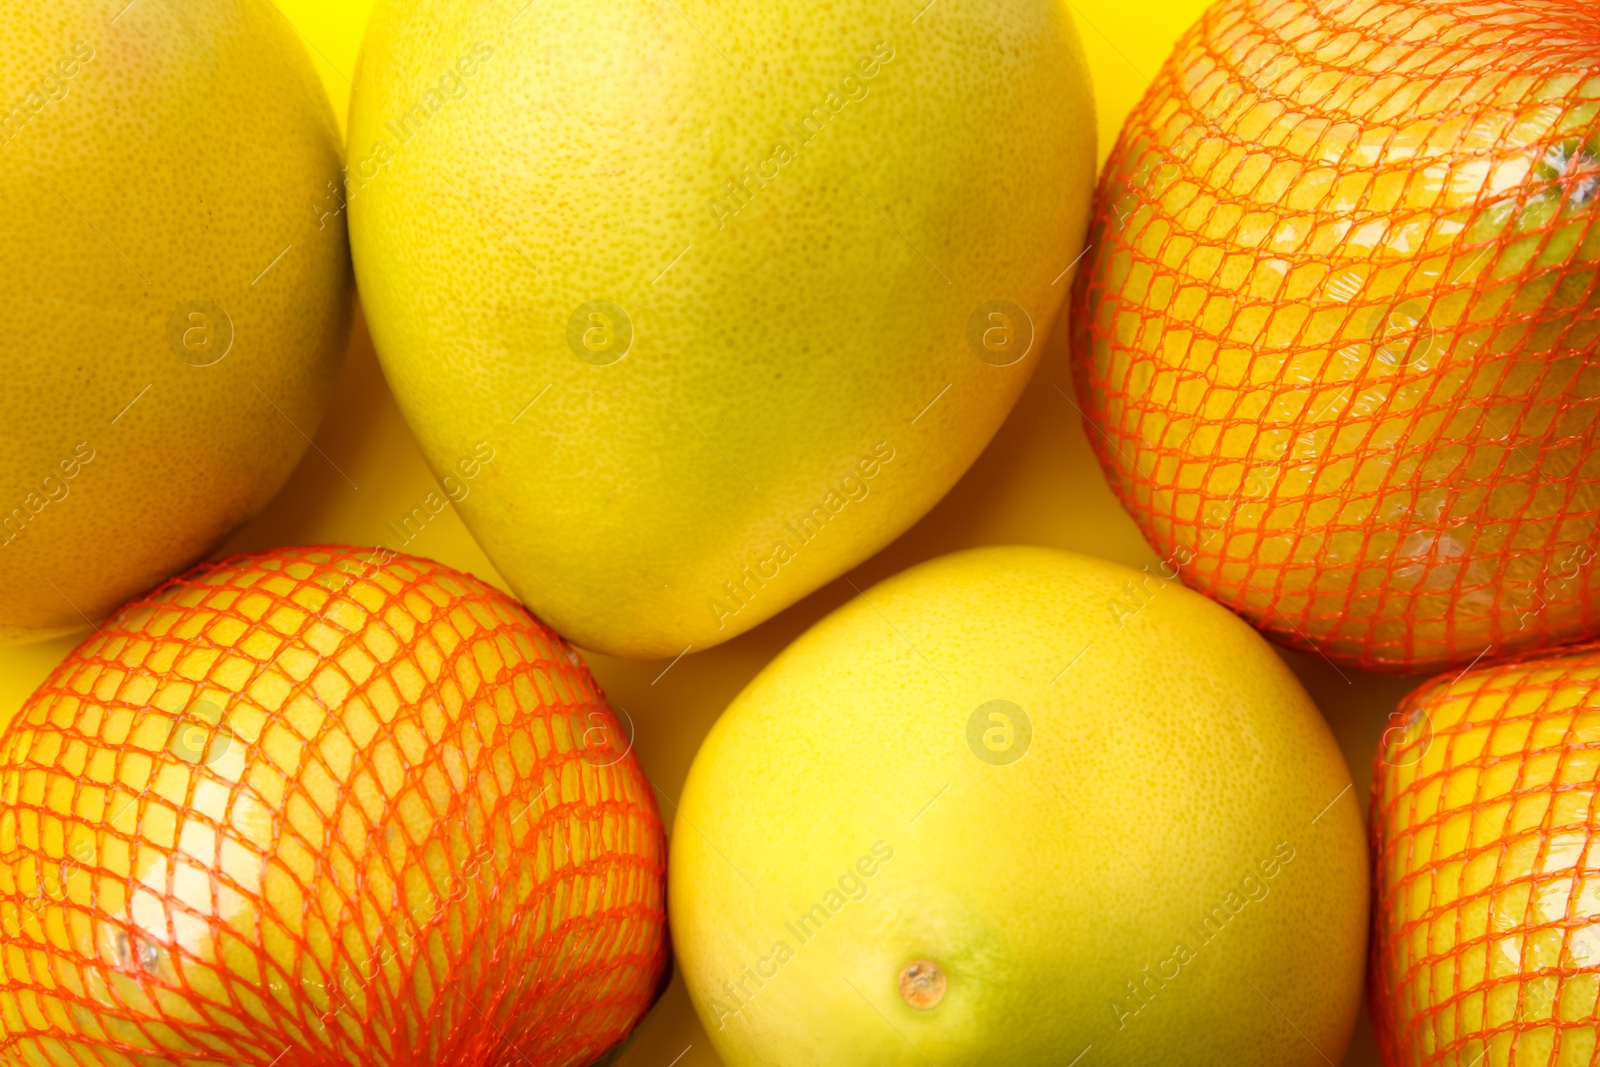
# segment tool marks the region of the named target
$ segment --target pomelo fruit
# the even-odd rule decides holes
[[[1244,615],[1275,640],[1366,669],[1413,672],[1585,637],[1600,631],[1600,456],[1597,452],[1600,228],[1600,18],[1588,0],[1386,0],[1332,5],[1301,0],[1222,0],[1186,34],[1127,123],[1102,176],[1090,256],[1074,292],[1075,369],[1092,440],[1115,489],[1157,551],[1190,584]]]
[[[1536,1067],[1593,1063],[1600,1020],[1600,878],[1594,846],[1600,826],[1596,803],[1600,745],[1600,647],[1590,645],[1440,677],[1404,700],[1375,763],[1371,815],[1376,883],[1370,997],[1380,1046],[1389,1065]]]
[[[1037,548],[989,548],[927,562],[869,590],[802,635],[751,683],[714,726],[690,770],[672,843],[669,899],[676,953],[693,1002],[718,1052],[731,1067],[799,1065],[1153,1064],[1284,1067],[1340,1061],[1359,1007],[1366,932],[1368,870],[1360,817],[1345,763],[1316,707],[1270,647],[1243,622],[1182,585],[1084,556]]]
[[[604,0],[379,0],[363,46],[349,136],[351,234],[365,309],[387,378],[431,465],[442,474],[487,436],[501,456],[460,508],[463,519],[504,578],[534,612],[580,646],[629,657],[675,656],[737,635],[832,579],[896,537],[945,493],[994,434],[1037,362],[1083,238],[1095,165],[1094,117],[1085,59],[1065,0],[943,0],[919,10],[864,1],[752,0],[645,5]]]
[[[302,46],[267,0],[62,4],[47,0],[16,0],[0,9],[0,201],[9,222],[0,238],[7,379],[0,406],[0,639],[35,639],[83,628],[201,556],[277,491],[303,453],[336,380],[349,328],[352,279],[342,213],[335,212],[341,158],[328,105]]]
[[[520,1062],[583,1067],[623,1040],[650,1004],[666,971],[665,841],[650,789],[612,712],[576,653],[502,592],[431,562],[381,551],[312,546],[241,557],[199,568],[125,607],[56,670],[0,737],[0,1058],[13,1063],[398,1064],[482,1067]]]

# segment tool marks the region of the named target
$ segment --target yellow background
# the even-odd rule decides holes
[[[1056,330],[1018,407],[970,472],[933,511],[891,546],[850,573],[849,580],[862,587],[928,558],[982,544],[1025,543],[1062,547],[1137,566],[1156,560],[1102,478],[1075,408],[1063,330]],[[364,324],[358,321],[342,380],[317,439],[278,498],[223,546],[218,554],[324,541],[367,544],[390,538],[384,522],[408,513],[437,487],[383,380]],[[767,661],[817,619],[849,598],[851,587],[843,577],[761,626],[726,645],[669,664],[586,657],[609,698],[635,723],[637,751],[670,827],[674,802],[701,739],[724,706]],[[1102,162],[1123,120],[1179,36],[1204,8],[1207,0],[1071,0],[1094,75]],[[1337,671],[1317,656],[1282,653],[1311,692],[1339,737],[1365,807],[1373,751],[1397,700],[1420,681]],[[341,123],[348,103],[361,30],[373,0],[276,0],[317,63]],[[719,1062],[676,979],[621,1061],[627,1067],[711,1067]],[[8,719],[78,638],[0,650],[0,722]],[[452,510],[430,523],[407,549],[503,584]],[[1379,1062],[1364,1018],[1345,1065],[1373,1067]]]

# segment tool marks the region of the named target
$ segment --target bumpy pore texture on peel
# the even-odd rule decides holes
[[[1597,450],[1600,231],[1593,226],[1600,184],[1600,14],[1589,0],[1367,0],[1329,5],[1305,0],[1223,0],[1188,33],[1130,118],[1102,177],[1089,262],[1074,292],[1075,359],[1092,442],[1115,488],[1159,553],[1192,584],[1239,612],[1277,640],[1364,668],[1402,672],[1466,664],[1492,646],[1496,654],[1577,639],[1600,629],[1600,455]]]
[[[942,0],[918,16],[917,5],[779,0],[644,5],[618,0],[384,0],[366,36],[351,120],[352,234],[363,297],[384,371],[431,464],[442,472],[487,436],[502,456],[460,512],[503,576],[536,613],[580,645],[628,656],[670,656],[723,641],[767,618],[886,544],[936,502],[989,441],[1030,374],[1070,279],[1088,216],[1095,158],[1093,109],[1085,63],[1065,0]]]
[[[1600,751],[1600,648],[1591,645],[1435,680],[1408,697],[1395,713],[1375,765],[1371,824],[1376,870],[1374,938],[1370,977],[1372,1012],[1386,1064],[1408,1066],[1481,1064],[1491,1067],[1553,1067],[1594,1062],[1600,1011],[1600,862],[1593,849],[1600,817],[1595,804]]]
[[[622,1039],[645,1012],[666,971],[665,838],[649,787],[579,656],[503,592],[428,561],[400,555],[378,565],[367,549],[293,548],[201,567],[122,610],[59,667],[0,739],[0,1061],[11,1063],[488,1067],[515,1062],[584,1067]]]
[[[33,639],[87,626],[202,555],[279,489],[314,433],[338,372],[348,332],[352,283],[343,217],[338,211],[339,144],[325,98],[298,39],[266,0],[187,0],[183,3],[13,1],[0,8],[0,195],[7,223],[0,234],[5,381],[0,402],[0,639]]]
[[[680,807],[693,832],[673,837],[670,903],[676,950],[692,999],[723,1060],[734,1065],[1066,1064],[1091,1044],[1096,1063],[1280,1067],[1340,1061],[1359,1006],[1367,918],[1366,850],[1347,768],[1315,706],[1269,646],[1243,622],[1180,584],[1086,557],[1042,549],[997,547],[938,559],[876,586],[811,629],[757,677],[714,727],[692,767]],[[937,964],[948,982],[938,1005],[921,1011],[902,998],[899,976],[914,961]]]

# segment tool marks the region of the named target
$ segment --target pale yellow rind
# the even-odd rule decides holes
[[[1353,1027],[1361,988],[1367,916],[1366,847],[1347,768],[1318,710],[1269,646],[1236,617],[1176,583],[1083,556],[1036,548],[989,548],[941,558],[876,586],[812,628],[756,678],[711,731],[689,774],[673,839],[669,899],[678,961],[717,1053],[732,1066],[774,1065],[1065,1064],[1091,1044],[1095,1063],[1281,1067],[1339,1062]],[[1032,743],[1015,763],[987,763],[968,742],[968,717],[992,699],[1011,700],[1031,719]],[[917,959],[939,963],[949,987],[936,1009],[917,1011],[900,997],[898,974]],[[826,893],[880,841],[893,857],[874,863],[864,894],[831,909]],[[817,903],[828,909],[805,942],[791,925]]]
[[[388,379],[434,470],[443,475],[486,438],[502,456],[459,509],[468,526],[524,603],[579,645],[626,656],[671,656],[724,641],[770,616],[888,543],[937,501],[989,441],[1037,362],[1085,230],[1095,161],[1093,108],[1085,62],[1065,0],[941,0],[924,12],[860,0],[653,4],[582,0],[385,0],[374,10],[358,74],[349,145],[352,233],[365,306]],[[1032,342],[1006,367],[978,358],[968,327],[990,301],[1010,301],[1031,320]],[[615,355],[623,323],[573,315],[601,300],[621,307],[633,336],[624,356],[604,366],[580,358],[583,336]],[[738,211],[728,185],[746,181]]]
[[[1,233],[6,383],[0,398],[0,562],[0,639],[34,639],[82,628],[196,559],[271,497],[305,450],[336,379],[348,331],[352,280],[338,188],[340,146],[326,99],[295,32],[266,0],[186,0],[185,4],[17,0],[0,10],[0,194],[8,222]],[[231,332],[232,344],[211,366],[192,365],[210,359]]]

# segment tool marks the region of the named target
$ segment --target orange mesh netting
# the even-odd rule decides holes
[[[442,1065],[586,1065],[624,1038],[648,1008],[667,970],[664,829],[629,742],[578,655],[513,600],[469,575],[381,549],[293,548],[201,567],[122,609],[51,674],[0,740],[0,1061],[17,1064]]]
[[[1465,665],[1491,646],[1497,655],[1600,634],[1597,431],[1600,231],[1592,227],[1600,185],[1600,11],[1594,0],[1221,0],[1184,36],[1125,126],[1101,178],[1088,262],[1074,288],[1075,370],[1090,437],[1113,486],[1171,572],[1243,615],[1276,640],[1364,668],[1406,671]]]
[[[1375,872],[1374,929],[1369,986],[1374,1019],[1387,1065],[1464,1067],[1567,1067],[1596,1064],[1597,995],[1600,991],[1600,848],[1593,848],[1600,830],[1595,781],[1600,768],[1600,644],[1437,678],[1403,701],[1381,746],[1374,776],[1371,819]]]

